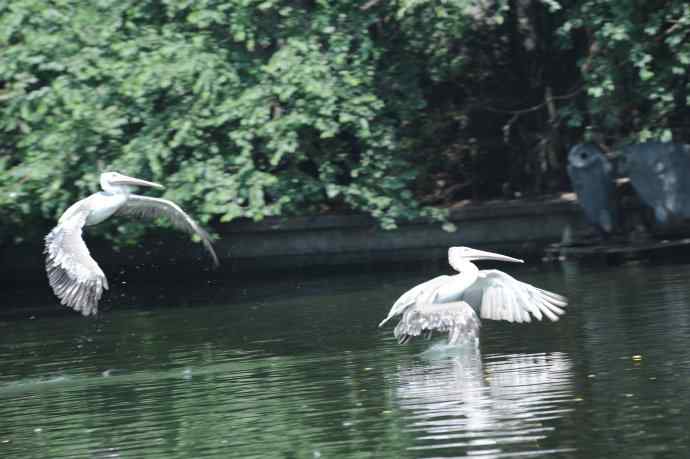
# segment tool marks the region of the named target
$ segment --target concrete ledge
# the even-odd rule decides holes
[[[444,231],[438,223],[419,222],[402,224],[397,230],[387,231],[381,230],[373,219],[362,215],[303,217],[285,220],[271,219],[256,223],[250,222],[238,222],[220,227],[221,240],[218,245],[223,257],[233,260],[271,258],[278,256],[339,255],[349,258],[360,252],[369,253],[370,260],[374,253],[421,249],[444,248],[453,245],[461,245],[510,248],[522,253],[529,252],[533,255],[537,247],[560,240],[565,227],[581,228],[586,226],[577,204],[571,199],[552,198],[528,201],[497,201],[478,204],[469,204],[450,210],[450,220],[457,226],[458,231],[451,233]],[[382,255],[387,258],[395,254]]]
[[[568,214],[580,212],[573,193],[568,193],[558,196],[553,196],[530,200],[500,200],[477,203],[468,202],[460,204],[450,209],[450,221],[465,222],[473,220],[487,220],[529,215],[538,216],[547,213],[557,214],[561,213]],[[367,215],[357,214],[349,215],[325,215],[294,217],[287,218],[269,217],[259,222],[247,221],[235,221],[221,226],[220,232],[224,234],[253,232],[318,230],[325,229],[343,229],[354,227],[370,226],[374,227],[378,226],[375,220]],[[429,224],[422,222],[418,224]]]
[[[450,219],[459,229],[452,233],[444,231],[438,223],[418,222],[403,224],[395,231],[383,231],[372,218],[362,215],[331,215],[282,219],[270,218],[260,222],[237,221],[216,228],[220,237],[215,243],[224,271],[239,273],[334,265],[392,263],[402,263],[442,258],[450,245],[464,245],[503,251],[522,257],[541,257],[543,246],[560,240],[566,227],[581,229],[587,227],[582,213],[571,195],[528,200],[495,201],[460,205],[450,211]],[[107,242],[91,239],[88,243],[93,255],[106,271],[135,269],[159,276],[160,270],[203,273],[209,265],[201,246],[190,242],[186,236],[167,233],[163,237],[149,238],[136,247],[114,252]],[[5,281],[32,275],[45,277],[43,270],[42,240],[36,244],[5,248],[0,251],[0,273]]]

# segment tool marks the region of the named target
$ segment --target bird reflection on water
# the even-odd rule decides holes
[[[490,355],[483,359],[478,348],[443,345],[435,345],[421,355],[419,365],[399,370],[397,396],[401,408],[408,413],[404,418],[408,431],[415,432],[416,444],[409,448],[417,451],[442,450],[446,453],[467,455],[480,454],[484,457],[500,457],[508,453],[540,454],[571,451],[560,442],[558,449],[542,445],[556,429],[557,420],[574,409],[563,408],[562,404],[574,401],[572,365],[567,353]]]

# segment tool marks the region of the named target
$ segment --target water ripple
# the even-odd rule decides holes
[[[610,457],[626,455],[682,457],[690,446],[687,434],[690,393],[690,267],[638,265],[590,270],[570,266],[563,271],[526,271],[518,277],[545,288],[566,293],[572,302],[559,323],[522,325],[488,322],[483,325],[479,352],[422,341],[399,347],[389,329],[375,327],[400,292],[435,273],[423,273],[398,279],[376,271],[349,278],[338,276],[291,285],[286,279],[278,282],[276,291],[263,293],[260,299],[209,306],[123,309],[116,307],[97,321],[66,315],[0,322],[0,458],[90,457],[97,458],[328,457],[348,458],[519,457]]]
[[[483,359],[478,351],[459,349],[455,355],[442,353],[439,359],[428,353],[423,354],[424,359],[417,365],[399,370],[400,385],[396,394],[405,413],[406,430],[414,432],[417,444],[408,449],[422,451],[453,448],[458,455],[484,454],[486,446],[491,446],[491,455],[507,451],[520,452],[520,444],[528,444],[531,451],[535,443],[546,438],[556,428],[547,422],[559,419],[574,409],[567,406],[573,401],[573,383],[572,364],[566,353],[490,355]]]

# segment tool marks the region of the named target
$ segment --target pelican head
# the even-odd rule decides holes
[[[163,185],[157,183],[135,178],[116,172],[103,172],[100,177],[100,183],[103,190],[109,192],[128,192],[132,191],[133,187],[142,186],[164,189]]]
[[[463,264],[477,260],[492,260],[510,262],[523,263],[523,260],[491,252],[474,249],[467,247],[450,247],[448,253],[448,259],[451,266],[458,271],[461,271],[461,267]]]

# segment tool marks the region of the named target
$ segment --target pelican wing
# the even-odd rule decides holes
[[[481,318],[496,320],[505,320],[511,322],[530,322],[533,317],[539,321],[544,316],[553,321],[557,321],[564,312],[563,308],[567,305],[567,299],[561,295],[537,288],[529,284],[517,280],[509,275],[497,270],[482,270],[474,283],[464,291],[461,299],[465,301],[479,309]]]
[[[170,221],[175,227],[193,235],[194,234],[198,235],[201,239],[203,244],[210,254],[213,260],[215,266],[220,265],[217,256],[211,244],[210,238],[207,232],[203,229],[175,203],[168,200],[137,195],[130,195],[125,204],[119,208],[115,215],[126,215],[153,219],[164,217]]]
[[[429,335],[434,331],[448,333],[448,344],[457,344],[465,340],[477,340],[480,323],[472,307],[464,301],[455,301],[457,302],[418,305],[405,311],[402,318],[394,330],[394,334],[400,344],[406,343],[412,338],[424,333]]]
[[[401,295],[391,308],[387,316],[378,326],[380,327],[392,318],[403,313],[408,307],[415,305],[418,299],[425,295],[429,295],[431,292],[435,291],[437,286],[443,283],[443,282],[450,277],[446,275],[441,275],[418,285],[410,289]]]
[[[105,275],[91,255],[82,237],[82,230],[89,212],[87,208],[75,208],[67,218],[61,218],[60,223],[45,237],[46,268],[50,285],[62,304],[81,312],[85,317],[97,313],[97,306],[104,289],[108,289],[108,284]]]

